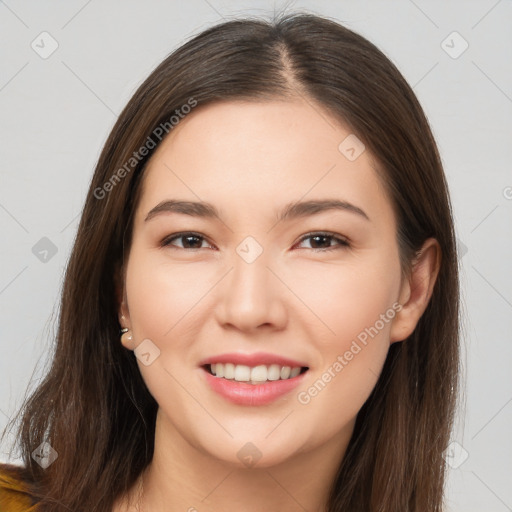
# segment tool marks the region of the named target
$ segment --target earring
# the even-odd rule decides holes
[[[127,328],[122,328],[120,331],[121,339],[121,343],[125,346],[130,342],[132,341],[132,336],[131,334],[127,334],[129,333],[129,329]]]

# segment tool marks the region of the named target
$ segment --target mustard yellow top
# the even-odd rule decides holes
[[[16,466],[0,464],[0,512],[37,512],[37,507],[30,495],[27,486],[21,478],[20,470]]]

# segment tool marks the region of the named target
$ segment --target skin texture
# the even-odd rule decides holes
[[[391,343],[403,341],[412,331],[428,303],[439,267],[439,248],[436,240],[428,239],[409,277],[402,278],[393,210],[368,149],[351,162],[337,148],[351,132],[310,100],[293,99],[285,101],[227,102],[198,107],[175,128],[154,153],[144,176],[143,191],[135,216],[132,246],[124,268],[124,287],[120,294],[119,318],[122,325],[131,329],[132,339],[123,336],[123,345],[132,351],[145,339],[151,339],[161,353],[148,367],[137,361],[143,378],[159,405],[153,461],[144,474],[141,510],[195,510],[202,511],[240,510],[323,511],[328,491],[352,433],[356,415],[374,387]],[[307,362],[309,367],[303,385],[268,406],[233,405],[206,386],[199,360],[226,352],[251,353],[268,352]],[[297,393],[308,390],[366,328],[373,326],[390,308],[395,313],[363,347],[307,404],[298,402]],[[276,213],[288,203],[315,199],[339,199],[363,209],[369,219],[349,211],[332,210],[276,223]],[[145,222],[149,210],[167,199],[211,202],[220,212],[221,220],[165,212]],[[248,235],[254,238],[264,251],[249,264],[235,250]],[[236,454],[250,441],[262,455],[254,467],[247,467]],[[190,230],[204,236],[187,249],[187,239],[177,238],[165,247],[160,243],[171,234]],[[325,230],[349,241],[348,247],[331,238],[317,240],[303,236]],[[138,485],[114,510],[127,510],[138,498]]]

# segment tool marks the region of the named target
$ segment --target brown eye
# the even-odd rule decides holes
[[[347,240],[341,237],[331,233],[312,233],[307,235],[306,235],[301,239],[299,243],[301,243],[306,240],[311,240],[311,249],[315,251],[324,251],[334,250],[341,247],[349,247],[350,245]],[[335,241],[335,245],[331,245],[331,241]]]
[[[202,243],[207,240],[203,236],[196,233],[190,232],[185,232],[181,233],[174,234],[164,239],[161,244],[162,247],[170,247],[180,249],[199,249],[203,248]],[[177,246],[173,242],[176,240],[181,240],[182,246]]]

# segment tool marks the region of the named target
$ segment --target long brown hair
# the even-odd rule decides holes
[[[438,239],[443,259],[430,303],[409,339],[391,345],[380,379],[358,415],[353,435],[331,488],[328,511],[409,512],[442,511],[445,472],[444,451],[449,441],[457,395],[459,359],[459,308],[458,267],[451,208],[441,161],[429,125],[411,88],[388,58],[369,41],[328,18],[298,13],[284,15],[273,20],[247,19],[225,22],[203,31],[168,56],[144,81],[120,115],[102,151],[91,182],[65,276],[55,350],[49,372],[22,408],[18,440],[28,479],[43,511],[110,511],[116,498],[127,492],[152,459],[157,405],[144,384],[133,353],[123,348],[119,340],[118,305],[116,287],[130,244],[134,211],[137,206],[145,165],[163,136],[174,127],[171,118],[187,110],[183,107],[234,99],[265,100],[300,96],[318,105],[342,121],[362,140],[377,162],[393,204],[398,224],[397,236],[403,271],[407,273],[415,254],[429,236]],[[32,451],[46,439],[58,453],[58,460],[44,470],[30,457]],[[138,150],[149,145],[149,138],[155,142],[144,155]]]

